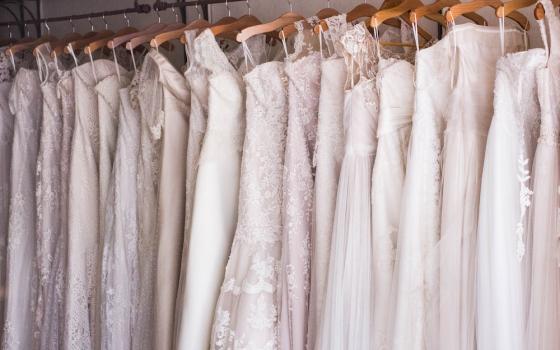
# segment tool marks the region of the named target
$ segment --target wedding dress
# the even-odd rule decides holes
[[[374,308],[373,317],[373,349],[389,349],[391,342],[390,323],[393,319],[391,305],[393,298],[391,294],[395,256],[399,226],[399,219],[402,193],[406,171],[406,160],[412,124],[412,117],[414,106],[414,66],[405,60],[381,58],[378,64],[377,83],[377,91],[379,91],[379,123],[377,131],[378,146],[372,176],[372,213],[373,279],[372,283]]]
[[[478,231],[476,290],[477,312],[476,316],[477,346],[479,350],[502,349],[521,350],[526,348],[526,324],[528,288],[526,270],[530,254],[525,254],[528,210],[531,202],[532,186],[530,177],[539,131],[539,110],[536,81],[536,72],[547,63],[544,49],[534,49],[527,51],[508,55],[500,59],[497,64],[494,94],[494,114],[488,136],[482,173]]]
[[[496,73],[496,64],[502,53],[499,43],[501,34],[497,28],[479,27],[470,23],[462,30],[448,33],[453,36],[452,51],[452,68],[455,73],[451,95],[447,102],[446,123],[442,161],[442,200],[440,254],[440,331],[440,340],[439,347],[443,349],[476,350],[475,327],[476,297],[475,286],[477,231],[480,186],[486,143],[486,137],[493,116],[492,98]],[[524,44],[522,31],[514,29],[505,29],[503,34],[504,54],[523,50]],[[490,337],[496,337],[496,333],[491,327],[485,330],[491,332]]]
[[[261,350],[280,350],[278,335],[278,312],[277,303],[280,292],[278,288],[282,238],[281,216],[283,167],[287,125],[288,107],[286,76],[283,63],[272,61],[255,67],[245,78],[247,93],[247,126],[243,148],[243,153],[239,199],[239,218],[216,309],[212,334],[211,349],[221,350],[234,349]]]
[[[407,159],[406,175],[402,194],[393,284],[391,293],[394,300],[391,306],[394,319],[389,325],[393,327],[392,336],[392,348],[396,350],[420,350],[437,349],[437,330],[439,326],[437,315],[438,303],[438,268],[437,243],[439,236],[441,193],[441,152],[443,140],[444,115],[449,95],[451,74],[449,57],[451,41],[449,32],[442,40],[430,47],[421,50],[417,53],[415,61],[415,109]],[[461,30],[459,25],[451,30]]]
[[[100,189],[104,182],[100,177],[102,170],[110,166],[107,157],[101,158],[101,154],[107,154],[107,149],[100,144],[113,134],[111,128],[107,129],[101,119],[110,118],[109,116],[104,117],[98,113],[107,107],[99,108],[99,98],[95,85],[111,76],[116,76],[116,68],[113,62],[102,59],[92,62],[86,63],[73,69],[75,101],[75,123],[70,164],[68,226],[68,258],[67,263],[65,336],[64,345],[66,349],[93,349],[98,339],[99,265],[101,233],[100,229],[100,210],[103,206],[100,202]]]
[[[189,131],[187,144],[186,167],[186,193],[184,234],[182,246],[181,269],[177,297],[175,321],[176,343],[178,349],[186,349],[193,341],[188,334],[196,322],[188,320],[189,312],[185,302],[187,288],[197,286],[186,286],[186,279],[189,238],[198,165],[207,123],[208,111],[208,72],[196,58],[194,51],[194,40],[198,34],[198,30],[190,30],[185,32],[186,41],[185,48],[189,65],[184,75],[191,92],[190,99]]]
[[[535,156],[532,176],[534,191],[528,235],[532,235],[532,259],[530,271],[531,277],[530,293],[527,327],[527,349],[550,350],[558,349],[560,342],[560,333],[557,328],[560,323],[560,274],[559,233],[560,181],[560,116],[558,112],[558,105],[560,98],[560,87],[556,78],[560,71],[560,39],[559,35],[560,25],[555,9],[550,0],[545,0],[541,2],[545,9],[545,22],[548,22],[550,39],[550,54],[546,67],[537,71],[538,94],[541,111],[540,135]],[[543,27],[543,39],[546,48],[546,33]]]
[[[42,113],[42,99],[38,71],[20,67],[11,88],[9,99],[10,110],[14,116],[14,128],[11,161],[10,206],[8,234],[7,235],[5,310],[4,329],[2,343],[2,349],[32,349],[37,347],[37,339],[34,333],[35,311],[38,289],[38,272],[36,268],[36,172]]]
[[[301,22],[296,22],[295,52],[287,58],[285,66],[286,75],[288,79],[288,105],[289,111],[284,163],[282,210],[282,226],[283,234],[280,284],[282,288],[280,299],[279,319],[280,327],[280,348],[285,349],[305,349],[307,333],[307,318],[309,307],[308,302],[310,287],[311,233],[312,228],[314,181],[313,155],[315,148],[319,102],[321,57],[319,52],[313,51],[313,41],[305,33]]]
[[[4,53],[4,48],[0,48],[0,164],[4,164],[0,168],[0,288],[5,289],[6,273],[6,260],[5,262],[9,215],[10,191],[10,176],[12,145],[14,126],[14,116],[10,110],[9,103],[9,95],[13,80],[13,76],[8,58]],[[0,299],[0,324],[4,324],[4,306],[5,298],[3,295]],[[3,327],[0,328],[0,338],[2,335]]]
[[[60,247],[62,230],[62,178],[61,174],[62,140],[63,129],[61,105],[57,93],[57,85],[58,75],[50,55],[50,44],[38,46],[36,50],[42,79],[41,88],[43,98],[41,131],[37,164],[36,186],[37,216],[36,243],[37,247],[36,253],[39,283],[38,297],[35,313],[35,331],[39,336],[38,345],[40,349],[58,349],[62,347],[63,330],[59,323],[64,317],[64,305],[61,299],[57,299],[51,291],[53,288],[60,287],[58,279],[60,277],[53,258]]]
[[[137,173],[140,139],[140,115],[136,93],[137,85],[137,77],[128,88],[120,88],[119,93],[120,103],[118,115],[118,132],[115,156],[106,205],[105,226],[101,267],[101,288],[103,292],[101,298],[101,349],[133,349],[133,340],[137,327],[137,313],[139,282],[141,277],[139,273],[139,260],[143,257],[139,255],[138,246]],[[121,84],[125,84],[125,79],[121,76]]]
[[[371,221],[371,188],[372,170],[377,146],[376,133],[378,121],[378,97],[370,61],[373,48],[373,39],[363,24],[359,24],[343,36],[342,41],[348,54],[349,74],[353,75],[353,67],[359,67],[360,80],[346,92],[344,117],[345,151],[340,175],[334,220],[328,276],[321,327],[315,348],[324,350],[333,349],[372,349],[373,297],[371,287],[372,278]]]
[[[309,318],[307,336],[307,349],[314,349],[323,307],[330,251],[330,247],[336,200],[337,187],[344,151],[343,115],[344,111],[344,88],[347,74],[345,61],[342,56],[340,38],[351,26],[346,21],[346,14],[325,19],[330,29],[324,35],[330,57],[321,61],[321,80],[319,102],[316,149],[314,156],[314,163],[316,167],[313,212],[313,229],[311,233],[311,240],[312,250],[310,272]]]
[[[159,177],[159,186],[157,202],[153,203],[157,208],[157,247],[155,303],[155,329],[154,346],[160,349],[171,349],[173,345],[175,306],[180,270],[181,242],[184,232],[185,197],[186,169],[183,162],[186,158],[187,148],[189,101],[189,91],[184,78],[165,57],[153,49],[145,59],[152,60],[159,70],[158,83],[161,95],[161,108],[158,115],[161,141],[161,147]]]

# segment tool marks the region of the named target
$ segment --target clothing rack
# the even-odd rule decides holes
[[[210,0],[188,1],[181,1],[172,3],[158,0],[152,5],[146,4],[139,4],[138,1],[134,1],[134,5],[129,8],[107,11],[96,12],[65,16],[42,18],[37,11],[37,16],[33,16],[32,12],[23,3],[24,0],[21,1],[23,8],[21,12],[19,20],[14,11],[10,10],[4,3],[14,3],[9,1],[0,2],[0,7],[8,9],[8,11],[16,20],[8,22],[0,22],[0,27],[11,26],[19,26],[23,36],[25,30],[25,26],[29,24],[34,24],[37,28],[37,32],[41,32],[41,24],[47,23],[69,21],[74,20],[98,18],[135,13],[144,14],[150,13],[153,10],[157,12],[175,8],[181,10],[183,22],[186,22],[186,7],[197,6],[201,7],[204,18],[208,20],[208,6],[212,4],[226,3],[243,1],[247,0]],[[30,15],[31,19],[24,20],[25,10]],[[40,0],[36,0],[38,4]]]

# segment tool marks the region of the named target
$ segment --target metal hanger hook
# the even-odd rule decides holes
[[[29,28],[27,23],[24,23],[24,32],[25,32],[27,37],[30,37],[30,33]]]
[[[93,32],[95,30],[94,25],[92,21],[92,18],[90,17],[88,17],[88,21],[91,27],[91,31]]]
[[[201,19],[202,17],[201,9],[200,9],[198,1],[197,2],[195,5],[195,7],[197,11],[198,15],[198,19]]]
[[[128,28],[129,26],[130,28],[130,21],[126,13],[123,13],[123,15],[125,22]]]
[[[105,17],[105,14],[103,14],[102,17],[102,21],[103,21],[105,26],[105,30],[109,29],[108,28],[108,24]]]
[[[9,39],[11,40],[13,36],[12,30],[10,25],[8,24]]]
[[[161,18],[159,12],[159,8],[156,8],[155,11],[158,19],[158,23],[161,23]]]
[[[176,23],[179,23],[179,19],[178,14],[176,11],[175,7],[173,6],[172,5],[171,9],[174,15],[175,15],[175,19]]]
[[[289,8],[290,12],[293,12],[293,4],[292,0],[288,0]]]
[[[44,25],[47,30],[47,35],[50,35],[51,30],[49,25],[48,24],[46,20],[44,21]]]
[[[72,29],[72,33],[75,33],[76,32],[76,28],[74,23],[72,17],[69,18],[69,22],[70,24]]]
[[[331,8],[331,1],[329,0],[327,0],[327,8]]]
[[[249,0],[246,0],[246,4],[248,11],[248,13],[250,16],[252,11],[251,6]]]
[[[228,16],[231,17],[231,11],[230,6],[228,0],[225,0],[225,5],[228,12]]]

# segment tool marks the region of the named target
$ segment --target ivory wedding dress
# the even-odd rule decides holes
[[[532,176],[534,190],[528,235],[532,235],[532,259],[529,271],[531,275],[529,295],[530,293],[527,327],[527,349],[550,350],[558,349],[560,342],[560,333],[557,328],[560,323],[560,276],[559,233],[560,181],[560,116],[558,110],[558,104],[560,100],[560,86],[556,78],[560,71],[560,23],[553,5],[550,0],[541,1],[545,9],[545,22],[548,22],[550,38],[550,54],[546,67],[537,71],[538,94],[541,112],[540,134],[536,151]],[[543,28],[543,40],[546,46],[546,33]]]
[[[247,95],[247,126],[243,148],[243,153],[239,199],[239,213],[237,226],[219,297],[217,302],[212,333],[211,349],[222,350],[237,348],[251,350],[280,350],[278,335],[278,298],[280,294],[278,287],[282,240],[281,216],[283,167],[287,125],[288,107],[286,76],[283,63],[272,61],[258,66],[245,76]]]
[[[10,110],[14,117],[14,129],[11,160],[10,207],[7,243],[6,266],[6,297],[4,327],[2,343],[2,350],[34,349],[37,345],[37,338],[34,333],[35,311],[38,289],[38,272],[36,266],[36,172],[42,114],[42,99],[39,76],[37,70],[20,67],[10,90],[9,102]]]
[[[392,288],[395,254],[399,229],[399,220],[401,204],[401,195],[404,185],[406,170],[408,147],[412,125],[412,117],[414,105],[414,66],[405,60],[381,58],[378,64],[377,87],[379,94],[379,123],[377,131],[378,146],[372,176],[372,216],[373,278],[372,282],[374,307],[373,316],[373,349],[386,349],[390,348],[392,336],[390,323],[393,319],[391,306],[394,299],[391,293]]]
[[[206,349],[210,346],[212,323],[215,309],[237,221],[237,210],[239,190],[239,176],[241,164],[241,153],[245,128],[243,99],[244,91],[241,78],[217,43],[216,39],[210,30],[205,30],[194,41],[194,49],[195,61],[209,72],[208,81],[208,122],[197,170],[192,217],[187,255],[183,321],[185,332],[182,336],[181,343],[186,345],[185,349]]]
[[[529,290],[527,271],[527,266],[530,261],[530,254],[526,254],[528,212],[531,204],[532,190],[531,172],[539,133],[540,113],[536,82],[536,71],[546,65],[546,56],[544,49],[535,49],[505,56],[498,60],[494,93],[494,114],[487,141],[482,178],[478,230],[476,289],[477,311],[476,316],[477,338],[477,350],[502,349],[521,350],[526,348],[526,323],[528,294]]]
[[[500,30],[496,28],[477,26],[469,23],[461,26],[463,30],[455,30],[447,34],[453,36],[452,51],[452,68],[455,73],[451,95],[447,102],[446,125],[442,158],[443,163],[442,172],[443,182],[442,193],[441,238],[439,243],[440,257],[439,265],[440,269],[440,340],[439,347],[443,349],[476,350],[475,327],[476,298],[475,287],[477,232],[480,185],[486,145],[486,137],[493,116],[492,100],[496,71],[496,64],[502,53],[500,49]],[[516,29],[505,29],[503,38],[504,42],[504,54],[522,50],[524,42],[522,32]],[[492,333],[490,337],[496,337],[495,330],[491,326],[485,330]]]
[[[136,93],[137,81],[137,76],[130,86],[119,90],[118,132],[114,163],[108,192],[106,205],[105,226],[101,267],[101,289],[104,291],[101,296],[101,349],[134,349],[132,340],[137,331],[137,322],[139,281],[142,276],[139,273],[139,261],[142,257],[138,249],[137,173],[140,138],[140,115]],[[127,82],[121,77],[123,85]]]
[[[9,213],[10,191],[10,175],[12,146],[14,127],[14,116],[10,110],[9,103],[9,95],[13,80],[13,76],[8,58],[4,54],[4,48],[0,48],[0,164],[4,164],[0,169],[0,288],[5,289],[6,273],[6,251],[7,245]],[[5,295],[0,298],[0,324],[3,324],[4,316],[4,309]],[[0,337],[2,336],[3,326],[0,330]]]
[[[66,248],[58,246],[62,243],[62,176],[61,172],[63,125],[62,111],[60,101],[57,95],[57,85],[58,75],[50,55],[50,43],[36,47],[42,74],[41,88],[43,99],[41,130],[39,150],[37,162],[36,191],[37,208],[36,253],[39,278],[39,286],[37,302],[35,313],[35,331],[39,336],[38,345],[40,349],[57,349],[62,348],[63,328],[59,322],[64,320],[64,307],[63,300],[52,293],[52,289],[63,289],[58,269],[53,258],[56,254],[57,250]]]
[[[371,215],[371,186],[372,172],[377,146],[376,132],[378,124],[378,97],[373,76],[374,72],[368,71],[372,66],[369,56],[373,49],[373,39],[363,24],[359,24],[345,34],[342,39],[348,55],[349,73],[353,74],[351,68],[358,67],[360,72],[360,80],[346,92],[344,122],[345,140],[345,152],[340,175],[333,228],[328,278],[320,331],[316,349],[371,349],[373,345],[371,332],[373,324],[372,266]]]
[[[186,160],[187,148],[189,101],[189,91],[184,78],[164,56],[154,50],[149,53],[146,59],[151,60],[156,64],[159,72],[158,79],[159,92],[162,96],[161,107],[158,115],[161,139],[161,145],[158,200],[153,204],[157,206],[157,260],[155,300],[155,329],[154,346],[160,349],[171,349],[173,345],[175,306],[180,270],[181,245],[177,243],[183,238],[184,230],[186,167],[177,160]]]
[[[307,349],[314,349],[323,307],[330,251],[330,247],[339,174],[344,154],[344,138],[343,125],[344,103],[344,88],[347,74],[340,41],[340,37],[352,26],[346,22],[346,14],[325,19],[330,29],[324,35],[330,57],[321,61],[321,80],[319,102],[316,149],[314,156],[314,163],[316,167],[313,212],[313,229],[311,233],[312,250],[310,272],[309,318],[307,336]]]
[[[196,59],[194,42],[199,30],[190,30],[185,32],[186,42],[185,47],[189,66],[184,75],[190,89],[190,105],[189,128],[186,162],[186,192],[184,236],[182,246],[181,268],[179,284],[177,295],[176,315],[175,319],[176,343],[178,349],[186,349],[193,341],[189,335],[195,322],[189,319],[190,312],[185,301],[188,288],[196,288],[196,286],[186,286],[186,278],[191,220],[194,201],[194,197],[199,159],[206,127],[208,114],[208,71]]]
[[[117,67],[111,61],[100,59],[90,63],[86,63],[73,69],[75,100],[75,124],[70,164],[68,250],[66,293],[66,303],[65,336],[64,345],[66,349],[90,349],[95,348],[99,333],[99,317],[98,313],[99,303],[99,264],[101,235],[100,228],[100,209],[104,207],[100,202],[101,194],[100,189],[105,187],[105,180],[99,177],[108,173],[106,169],[112,167],[110,163],[110,151],[104,143],[112,137],[114,130],[105,122],[111,115],[101,115],[99,111],[106,111],[110,106],[99,107],[99,97],[95,87],[98,83],[115,76]]]
[[[313,215],[314,173],[313,159],[317,132],[320,84],[320,53],[313,51],[313,44],[311,40],[316,38],[305,35],[301,22],[296,22],[297,32],[295,39],[295,52],[287,58],[285,66],[286,75],[288,79],[288,104],[289,112],[284,164],[282,210],[282,226],[283,232],[281,277],[280,281],[282,289],[280,300],[279,320],[280,324],[280,348],[285,349],[304,349],[306,344],[307,328],[307,318],[309,307],[311,242],[312,219]]]

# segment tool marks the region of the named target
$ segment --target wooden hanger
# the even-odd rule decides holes
[[[177,28],[173,30],[163,32],[156,35],[152,38],[150,42],[150,46],[155,48],[160,46],[163,44],[175,39],[180,39],[183,43],[184,32],[188,30],[198,30],[208,28],[212,25],[209,22],[203,19],[199,18],[189,24],[185,25],[184,24],[181,28]]]
[[[407,12],[414,9],[425,5],[419,0],[404,0],[398,5],[394,7],[383,9],[375,13],[371,18],[370,23],[371,27],[375,28],[378,27],[388,19],[400,17]],[[420,36],[424,38],[426,41],[430,41],[432,38],[430,34],[421,28],[418,28],[418,32]],[[434,18],[438,21],[442,19],[437,19],[438,17],[434,15],[426,16],[428,18]],[[407,17],[403,19],[408,22],[409,18]]]
[[[166,27],[168,25],[161,23],[155,23],[137,32],[121,36],[115,37],[107,42],[107,47],[111,49],[119,46],[125,43],[134,38],[146,33],[154,33]]]
[[[141,45],[147,43],[149,44],[157,35],[171,31],[180,30],[184,28],[184,23],[174,23],[176,24],[171,24],[158,31],[151,33],[144,34],[133,38],[126,43],[126,49],[132,50]]]
[[[8,49],[4,50],[7,55],[14,55],[18,53],[26,50],[33,49],[43,43],[52,42],[57,40],[57,38],[48,34],[37,39],[33,40],[21,40],[12,45]]]
[[[246,28],[241,31],[237,36],[237,41],[243,42],[254,36],[261,34],[270,33],[275,31],[288,25],[300,20],[305,20],[305,18],[299,14],[292,11],[292,5],[290,0],[290,11],[282,15],[274,20],[270,22],[257,25]]]
[[[470,12],[474,12],[482,8],[489,6],[495,9],[497,9],[504,4],[499,0],[475,0],[459,4],[453,6],[448,9],[445,15],[447,22],[450,23],[456,18],[466,13]],[[506,16],[514,21],[522,28],[526,31],[530,29],[530,25],[528,19],[522,14],[517,11],[512,11]]]
[[[417,8],[410,11],[410,21],[417,24],[419,20],[425,16],[432,14],[439,14],[439,11],[447,7],[450,7],[461,3],[460,0],[438,0],[434,2],[434,3]],[[473,12],[463,14],[463,18],[464,17],[479,25],[487,25],[487,21],[481,16],[474,12]],[[446,23],[443,24],[446,25]]]
[[[88,45],[94,41],[113,36],[115,33],[110,30],[104,30],[90,37],[85,37],[81,39],[76,40],[69,43],[65,46],[64,51],[66,54],[70,53],[70,44],[74,52],[81,50]]]

